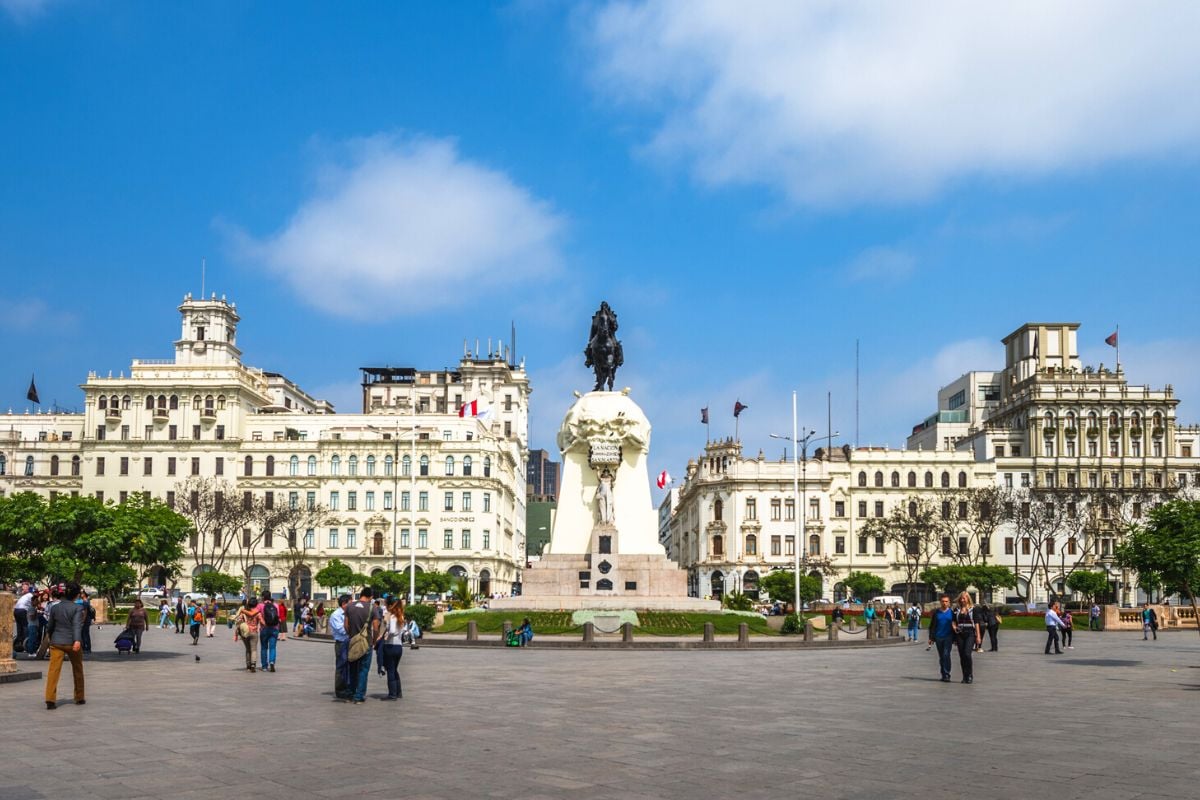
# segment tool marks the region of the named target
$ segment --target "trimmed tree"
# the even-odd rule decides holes
[[[774,601],[786,603],[794,599],[795,586],[794,571],[790,570],[775,570],[761,577],[759,583],[760,591],[766,591],[767,595]],[[821,582],[818,578],[803,574],[800,579],[800,595],[802,603],[811,601],[819,597],[821,590]]]
[[[367,583],[367,579],[363,576],[354,572],[352,568],[339,559],[333,558],[325,567],[318,571],[314,577],[319,585],[329,588],[335,595],[340,588],[350,588],[354,586]]]
[[[1103,571],[1076,570],[1067,577],[1066,584],[1070,589],[1085,596],[1090,605],[1098,595],[1105,593],[1109,590],[1108,577]]]
[[[1199,620],[1196,595],[1200,590],[1200,501],[1173,500],[1152,510],[1147,525],[1132,527],[1128,538],[1116,550],[1116,560],[1120,566],[1138,571],[1139,577],[1160,585],[1168,592],[1184,594],[1188,598]]]
[[[243,588],[241,579],[227,574],[214,571],[208,571],[195,576],[192,581],[194,590],[210,595],[236,594]]]
[[[848,574],[842,581],[855,599],[864,599],[873,594],[878,595],[885,591],[886,585],[882,578],[874,574],[856,571]]]

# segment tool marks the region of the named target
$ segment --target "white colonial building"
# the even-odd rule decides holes
[[[794,511],[798,501],[805,506],[803,561],[821,566],[826,598],[838,599],[845,593],[837,578],[853,570],[878,574],[893,593],[904,593],[908,576],[901,544],[861,536],[863,524],[915,499],[925,497],[952,520],[975,518],[978,508],[965,508],[953,490],[996,486],[1003,520],[992,534],[966,544],[948,535],[932,565],[970,561],[1010,566],[1019,584],[1001,599],[1045,600],[1051,595],[1070,595],[1065,578],[1078,567],[1107,572],[1113,594],[1125,604],[1146,598],[1135,576],[1115,566],[1113,555],[1125,525],[1142,517],[1152,506],[1174,496],[1192,497],[1200,480],[1200,427],[1178,425],[1175,414],[1178,401],[1172,389],[1130,385],[1122,368],[1082,367],[1077,352],[1077,323],[1029,323],[1004,338],[1006,357],[1004,370],[971,371],[938,391],[938,410],[913,428],[906,450],[846,448],[806,460],[798,491],[793,491],[794,461],[744,457],[740,441],[709,441],[701,458],[691,461],[671,520],[669,553],[690,573],[690,590],[701,597],[736,591],[753,592],[765,571],[793,568],[800,525]],[[1038,530],[1038,503],[1051,509]]]
[[[244,365],[236,341],[238,313],[224,298],[196,299],[188,295],[180,306],[182,331],[171,360],[134,360],[128,376],[87,376],[83,414],[0,414],[0,493],[84,494],[119,503],[134,493],[150,494],[182,508],[191,499],[176,496],[185,480],[205,477],[234,498],[322,510],[320,525],[260,537],[257,532],[223,532],[224,536],[255,535],[254,563],[239,563],[233,552],[192,539],[178,584],[189,589],[192,576],[212,568],[236,574],[244,568],[259,587],[320,595],[311,577],[334,557],[367,574],[395,566],[405,568],[413,551],[419,568],[466,576],[480,594],[511,592],[525,562],[525,471],[530,387],[523,366],[511,363],[505,353],[466,354],[455,369],[364,368],[363,413],[335,413],[331,404],[313,398],[285,377]],[[474,400],[483,418],[457,414],[459,407]],[[207,563],[204,554],[227,552],[222,564]],[[157,570],[147,581],[176,583]]]

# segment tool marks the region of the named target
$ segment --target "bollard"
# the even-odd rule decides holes
[[[841,625],[839,622],[832,622],[828,629],[828,641],[838,641],[838,635]]]
[[[804,633],[803,635],[805,643],[814,641],[814,630],[812,620],[806,620],[804,628]]]
[[[467,641],[478,641],[478,636],[477,621],[473,620],[468,620],[466,636]]]
[[[854,618],[850,618],[849,623],[848,629],[851,633],[855,632],[856,628],[856,622]]]
[[[714,624],[710,622],[705,622],[703,629],[703,641],[707,643],[711,643],[715,641],[715,629]]]
[[[594,624],[590,621],[583,624],[583,642],[594,642]]]
[[[875,639],[876,626],[869,624],[866,627],[866,639],[871,640]]]
[[[632,623],[626,622],[621,625],[622,635],[622,642],[629,643],[633,642],[633,628]]]
[[[738,639],[739,645],[749,645],[749,628],[748,623],[744,623],[739,623],[738,634]]]

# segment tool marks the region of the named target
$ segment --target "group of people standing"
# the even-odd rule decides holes
[[[14,652],[24,652],[28,658],[46,659],[50,657],[49,624],[53,607],[66,600],[80,607],[81,618],[80,647],[82,653],[91,652],[91,627],[96,619],[96,614],[90,603],[89,595],[81,589],[71,598],[67,597],[68,584],[61,583],[39,590],[27,582],[22,582],[16,592],[17,597],[14,607],[14,634],[13,646]]]
[[[253,673],[261,667],[262,671],[276,673],[277,642],[282,638],[286,638],[287,608],[285,603],[273,600],[269,591],[263,591],[261,599],[246,597],[233,620],[234,640],[242,642],[245,649],[246,670]]]
[[[334,696],[337,701],[364,704],[373,658],[378,658],[379,672],[387,678],[387,695],[380,700],[395,701],[403,695],[398,668],[405,643],[412,643],[420,634],[414,622],[405,618],[405,604],[402,598],[394,597],[385,605],[375,600],[371,587],[363,587],[356,601],[349,593],[337,598],[338,607],[329,617],[328,627],[335,644]]]

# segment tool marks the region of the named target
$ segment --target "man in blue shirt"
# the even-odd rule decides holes
[[[1045,623],[1048,634],[1047,642],[1044,653],[1050,655],[1052,645],[1056,654],[1062,654],[1059,638],[1059,630],[1066,626],[1058,614],[1059,603],[1053,602],[1046,611],[1045,618]]]
[[[940,596],[940,608],[931,613],[929,631],[929,646],[937,645],[940,670],[942,682],[950,682],[951,668],[951,654],[953,650],[955,638],[952,627],[953,619],[953,612],[950,607],[950,596],[944,593]]]
[[[353,688],[349,686],[348,667],[348,652],[349,636],[345,623],[345,608],[352,598],[349,594],[342,594],[337,598],[338,608],[330,616],[328,626],[334,641],[335,649],[335,700],[348,703],[353,697]]]

